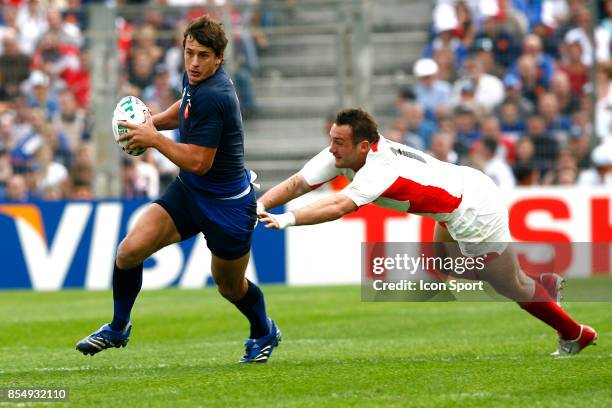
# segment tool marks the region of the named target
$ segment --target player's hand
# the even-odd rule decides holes
[[[295,225],[295,217],[292,212],[282,213],[284,214],[272,214],[265,212],[260,216],[259,221],[263,223],[265,228],[271,228],[279,230],[282,230],[290,226]]]
[[[126,145],[126,149],[144,148],[153,147],[159,134],[153,123],[152,117],[149,111],[145,111],[145,123],[141,125],[134,124],[122,121],[118,122],[118,124],[129,129],[129,131],[118,139],[119,142],[127,141]]]

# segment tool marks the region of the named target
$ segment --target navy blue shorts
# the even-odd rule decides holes
[[[168,187],[162,196],[154,202],[163,207],[173,220],[182,240],[190,238],[202,231],[208,247],[215,256],[227,260],[237,259],[248,253],[251,247],[253,231],[257,221],[256,210],[256,198],[253,189],[246,196],[233,200],[220,200],[196,196],[180,179],[175,179]]]

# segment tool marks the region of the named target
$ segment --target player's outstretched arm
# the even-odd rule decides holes
[[[212,166],[217,148],[207,147],[191,144],[177,143],[170,139],[164,136],[154,127],[151,115],[147,112],[145,115],[146,120],[144,124],[140,125],[124,122],[120,122],[121,125],[129,129],[129,131],[117,140],[120,142],[126,141],[126,148],[131,149],[152,147],[156,149],[183,170],[202,175],[208,172]]]
[[[153,124],[157,130],[170,130],[178,128],[179,124],[179,112],[181,101],[179,100],[165,110],[152,116]]]
[[[259,220],[264,224],[266,228],[283,229],[290,226],[297,225],[309,225],[322,223],[338,219],[344,215],[357,210],[358,206],[349,198],[342,194],[334,194],[334,195],[321,199],[309,205],[299,209],[278,215],[266,213]]]
[[[293,199],[309,192],[312,190],[311,186],[307,183],[303,176],[298,173],[280,183],[269,190],[258,200],[258,215],[263,215],[265,211],[285,204]]]

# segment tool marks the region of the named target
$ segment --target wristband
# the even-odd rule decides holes
[[[281,214],[277,215],[273,215],[274,219],[275,219],[279,226],[279,230],[282,230],[290,226],[294,226],[296,222],[295,215],[291,212]]]
[[[256,213],[259,214],[263,213],[267,210],[266,209],[262,202],[258,200],[257,203]]]

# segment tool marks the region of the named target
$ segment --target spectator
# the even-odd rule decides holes
[[[476,40],[472,50],[474,55],[480,60],[483,66],[483,72],[498,77],[503,77],[505,69],[496,59],[493,51],[494,47],[491,39],[487,38],[481,38]]]
[[[144,199],[147,197],[146,190],[146,186],[137,183],[137,178],[135,162],[130,158],[124,158],[122,161],[122,196],[127,199]]]
[[[610,36],[604,28],[598,27],[595,31],[595,37],[593,40],[590,34],[592,29],[591,22],[591,15],[586,7],[579,8],[575,17],[576,27],[572,29],[565,35],[564,42],[570,44],[577,42],[581,44],[582,53],[581,57],[582,63],[588,66],[592,65],[595,59],[604,62],[610,60]]]
[[[158,34],[161,32],[168,32],[175,29],[180,18],[179,16],[167,11],[162,11],[162,9],[156,8],[147,8],[144,13],[144,20],[145,26],[150,26],[154,33],[155,43],[163,51],[172,47],[174,42],[173,38]],[[163,60],[158,61],[163,63]]]
[[[497,144],[496,152],[501,160],[510,163],[514,163],[515,155],[514,149],[515,139],[512,138],[502,133],[500,121],[495,115],[490,115],[485,117],[481,121],[481,138],[494,140]]]
[[[131,157],[123,159],[123,183],[124,197],[136,199],[155,199],[159,194],[159,175],[156,168],[152,165],[144,161],[140,158]]]
[[[482,116],[485,112],[484,107],[477,102],[476,97],[476,85],[472,79],[465,78],[467,79],[461,79],[457,84],[459,91],[459,98],[457,102],[453,107],[454,108],[457,106],[464,106],[468,107],[475,112],[476,116]]]
[[[542,41],[536,34],[528,34],[523,41],[523,51],[522,55],[528,55],[532,57],[537,67],[537,78],[539,83],[543,84],[544,87],[548,88],[554,71],[554,60],[550,56],[543,53],[542,48]],[[520,77],[518,63],[516,62],[511,66],[507,75],[516,77]]]
[[[62,12],[65,22],[76,25],[81,30],[88,26],[88,12],[86,8],[82,6],[82,0],[67,0],[67,6]]]
[[[579,126],[574,126],[570,132],[569,136],[568,147],[576,162],[578,170],[584,170],[590,167],[590,161],[589,152],[590,154],[589,144],[590,140],[587,132],[583,131]]]
[[[455,140],[454,150],[458,153],[460,160],[466,156],[473,144],[475,142],[480,139],[480,131],[478,119],[472,107],[459,105],[454,110],[454,119],[456,139]]]
[[[581,172],[578,179],[578,186],[604,186],[608,188],[612,188],[612,143],[608,141],[596,147],[591,154],[591,159],[594,167]]]
[[[73,46],[62,44],[57,34],[52,32],[49,32],[44,34],[37,46],[32,58],[32,69],[40,71],[49,76],[54,90],[57,91],[62,87],[57,79],[64,75],[66,71],[78,69],[79,65],[78,49]]]
[[[142,99],[152,111],[158,112],[163,110],[162,107],[164,99],[167,94],[172,92],[172,89],[170,85],[170,77],[169,72],[166,66],[162,64],[157,64],[154,69],[154,74],[153,83],[144,89],[142,95]]]
[[[575,159],[571,152],[567,149],[562,149],[559,154],[554,173],[550,184],[555,185],[561,185],[566,186],[571,185],[575,185],[578,173],[577,164]]]
[[[45,191],[49,189],[59,189],[62,193],[67,190],[68,179],[69,173],[64,165],[53,160],[53,151],[50,145],[45,144],[41,144],[36,154],[37,162],[39,166],[39,172],[40,176],[38,181],[37,192],[42,196]]]
[[[10,177],[7,182],[5,195],[4,200],[10,202],[27,202],[30,198],[25,178],[22,175],[16,174]]]
[[[438,109],[449,107],[451,92],[451,87],[449,83],[436,78],[439,70],[437,64],[433,59],[424,58],[417,61],[413,68],[413,73],[417,81],[414,87],[414,92],[417,103],[421,105],[424,109],[428,118],[434,118]]]
[[[398,117],[393,121],[391,126],[389,130],[385,133],[385,137],[390,140],[399,143],[404,143],[404,136],[406,133],[406,126],[405,121]]]
[[[513,189],[516,183],[511,169],[504,159],[498,154],[498,144],[496,140],[489,138],[483,138],[478,145],[479,146],[475,151],[476,160],[481,163],[483,172],[491,178],[503,193],[507,193]]]
[[[145,88],[153,83],[154,67],[155,61],[147,50],[142,48],[135,48],[131,54],[130,65],[128,71],[128,79],[130,84],[138,88],[141,93]]]
[[[42,143],[43,143],[51,147],[53,152],[53,160],[63,164],[66,168],[70,168],[73,160],[73,155],[68,141],[62,130],[58,128],[52,122],[46,122],[37,128],[40,134]]]
[[[70,151],[74,152],[78,146],[82,143],[82,141],[89,138],[87,119],[87,115],[86,111],[78,106],[75,96],[72,90],[68,88],[63,90],[59,94],[59,112],[54,115],[52,119],[55,126],[59,129],[61,129],[67,140]]]
[[[64,17],[59,10],[55,8],[51,8],[47,12],[48,33],[53,33],[59,40],[61,44],[72,46],[78,48],[82,47],[83,41],[81,31],[78,25],[69,21],[64,21]]]
[[[533,141],[529,137],[525,137],[519,140],[518,140],[515,146],[515,164],[519,164],[532,163],[534,159],[535,155],[535,147]]]
[[[518,186],[529,186],[536,185],[540,177],[540,173],[534,164],[535,146],[530,138],[524,137],[517,142],[515,147],[516,155],[516,159],[513,168],[513,172]]]
[[[555,29],[561,24],[568,20],[570,16],[570,11],[566,0],[544,0],[542,6],[541,17],[541,21],[548,27]]]
[[[432,135],[436,132],[436,127],[435,123],[425,118],[424,111],[420,105],[416,103],[408,103],[404,105],[401,118],[404,122],[406,129],[404,136],[404,143],[412,147],[422,150],[429,149]]]
[[[559,70],[554,73],[551,82],[551,91],[556,99],[559,106],[560,113],[567,115],[571,115],[580,110],[580,101],[577,93],[574,93],[571,87],[569,76],[563,71]]]
[[[72,200],[78,200],[91,201],[94,197],[94,196],[91,184],[85,183],[78,179],[73,182],[69,198]]]
[[[450,83],[457,79],[454,56],[451,50],[445,49],[441,49],[434,52],[433,56],[431,58],[437,63],[439,68],[437,78]]]
[[[456,152],[452,149],[454,142],[454,136],[450,133],[442,131],[435,134],[432,138],[431,144],[431,148],[429,152],[432,156],[439,160],[455,164],[458,162],[458,156]]]
[[[506,99],[499,108],[500,127],[501,131],[510,138],[515,141],[519,139],[526,131],[526,123],[517,103],[510,99]]]
[[[40,4],[40,0],[24,0],[18,11],[17,18],[17,25],[20,30],[20,42],[21,50],[26,54],[30,55],[34,52],[36,45],[43,34],[47,31],[48,27],[45,10]]]
[[[575,94],[578,95],[582,94],[583,88],[589,81],[589,68],[582,60],[582,46],[580,42],[576,40],[567,45],[566,59],[559,64],[559,70],[565,73],[568,77],[570,84],[571,91]]]
[[[531,103],[535,105],[539,95],[548,89],[546,84],[540,76],[539,77],[536,61],[534,57],[530,55],[524,55],[519,58],[517,66],[518,68],[518,78],[520,82],[521,95],[527,99]],[[514,80],[514,75],[507,75],[504,81],[509,82]]]
[[[509,67],[519,54],[518,39],[512,35],[500,24],[495,15],[490,15],[485,18],[482,26],[482,30],[476,35],[475,44],[488,48],[490,47],[495,62],[505,68]]]
[[[455,4],[455,12],[457,20],[457,27],[454,34],[463,41],[463,45],[466,49],[470,49],[472,47],[476,33],[476,25],[470,9],[465,1],[457,1]]]
[[[19,93],[19,84],[29,77],[30,57],[19,50],[17,43],[17,33],[12,30],[6,30],[2,39],[3,49],[3,53],[0,57],[0,73],[5,83],[7,94],[12,98],[16,97]]]
[[[79,55],[78,66],[68,68],[61,73],[61,77],[65,82],[67,87],[71,89],[74,93],[77,103],[81,108],[86,109],[89,107],[90,99],[90,82],[91,70],[89,62],[89,54],[86,50],[82,50]]]
[[[496,0],[498,1],[480,0],[481,7],[485,5],[491,10],[487,10],[483,14],[486,16],[494,16],[498,20],[498,24],[502,25],[509,33],[520,38],[530,29],[528,17],[526,13],[524,12],[522,3],[527,0]],[[497,3],[497,11],[495,11],[493,4]]]
[[[69,198],[74,199],[88,199],[89,196],[93,197],[92,193],[93,179],[93,164],[80,161],[76,161],[72,168],[71,167],[70,175]]]
[[[600,27],[607,31],[608,35],[612,36],[612,0],[604,0],[604,15],[600,24]]]
[[[463,65],[463,62],[467,55],[467,50],[460,39],[454,36],[454,32],[459,23],[454,9],[451,5],[443,4],[436,7],[434,11],[434,27],[436,34],[425,50],[424,57],[431,58],[437,53],[442,50],[447,50],[452,54],[455,68],[458,69]]]
[[[548,133],[545,120],[540,115],[531,115],[527,121],[527,135],[532,141],[534,145],[534,164],[543,176],[554,168],[554,164],[558,157],[559,151],[559,143],[553,136]]]
[[[465,61],[464,70],[464,78],[471,79],[474,83],[476,88],[475,95],[476,100],[488,113],[492,110],[504,100],[504,86],[500,79],[492,75],[484,73],[482,63],[477,57],[470,57]],[[456,102],[460,99],[461,87],[462,82],[455,81],[453,93]]]
[[[163,49],[157,45],[156,41],[157,35],[154,26],[149,24],[145,24],[138,29],[136,35],[136,41],[132,48],[132,54],[146,54],[148,61],[154,66],[159,62],[163,56]],[[139,61],[133,59],[132,61],[133,65]],[[137,67],[132,66],[132,71]]]
[[[401,116],[403,107],[406,103],[414,103],[416,100],[416,95],[413,87],[409,85],[405,85],[400,87],[396,96],[394,113],[396,117]]]
[[[544,93],[540,95],[538,102],[538,111],[546,123],[547,132],[553,136],[563,145],[567,142],[572,125],[571,120],[566,116],[559,113],[559,104],[554,94],[552,93]]]
[[[4,4],[0,9],[0,41],[4,38],[5,34],[7,33],[15,35],[20,31],[17,25],[17,8],[10,4]],[[4,54],[4,45],[0,42],[0,55]]]
[[[539,174],[537,170],[531,162],[522,162],[515,165],[512,170],[515,178],[517,186],[524,187],[532,186],[537,185],[539,178]]]
[[[41,109],[47,118],[51,118],[55,115],[59,113],[59,104],[57,95],[51,87],[50,80],[46,74],[40,71],[33,71],[30,76],[27,84],[30,89],[27,95],[27,100],[28,106]]]

